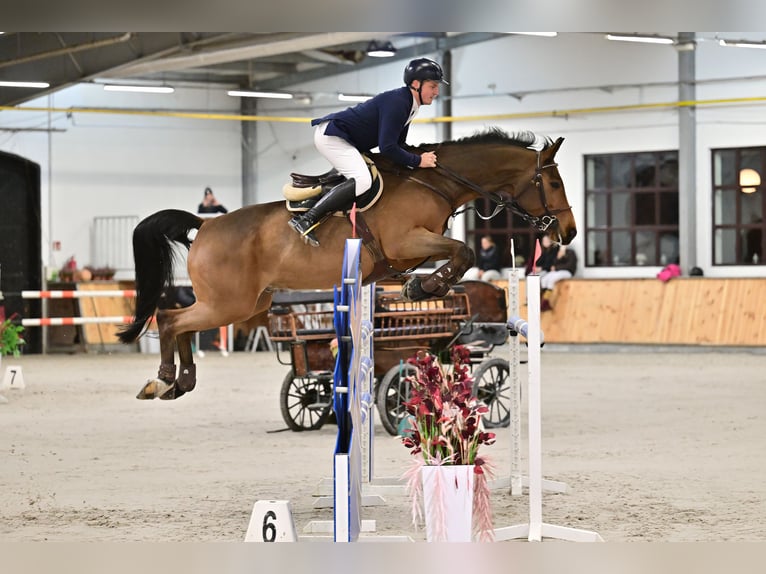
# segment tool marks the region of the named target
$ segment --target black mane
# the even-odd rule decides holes
[[[446,143],[452,144],[508,144],[526,148],[536,142],[544,141],[543,149],[550,147],[553,143],[553,140],[547,136],[538,135],[529,130],[509,133],[497,127],[493,127],[479,133]]]

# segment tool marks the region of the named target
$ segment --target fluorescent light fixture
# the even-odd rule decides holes
[[[558,33],[556,32],[511,32],[511,34],[518,35],[538,36],[547,37],[556,37]]]
[[[13,81],[0,81],[0,87],[7,87],[30,88],[47,88],[51,85],[46,82],[35,82]]]
[[[719,45],[729,47],[755,48],[762,49],[766,49],[766,43],[751,42],[745,41],[735,40],[731,40],[719,39]]]
[[[231,90],[226,93],[230,96],[237,97],[269,98],[274,99],[292,99],[294,96],[290,93],[271,92],[253,91]]]
[[[363,102],[368,100],[374,97],[369,95],[355,94],[344,94],[342,93],[338,95],[338,101],[349,102]]]
[[[107,84],[103,86],[104,91],[125,92],[150,93],[174,93],[174,88],[167,86],[151,86],[131,85],[111,84]]]
[[[375,41],[371,41],[369,44],[366,52],[368,56],[380,58],[393,57],[396,53],[396,49],[390,41],[379,43]]]
[[[619,41],[643,43],[666,44],[673,44],[674,40],[668,37],[654,36],[624,35],[606,34],[606,39],[614,41]]]

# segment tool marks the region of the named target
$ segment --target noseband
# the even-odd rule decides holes
[[[540,202],[544,210],[544,214],[540,216],[534,216],[521,206],[519,200],[532,186],[526,186],[517,197],[512,197],[508,199],[503,198],[499,193],[486,191],[482,187],[439,164],[435,168],[451,179],[473,190],[483,197],[493,202],[496,206],[492,214],[488,216],[483,216],[477,210],[477,215],[482,219],[487,220],[493,218],[502,210],[508,209],[541,232],[545,231],[557,221],[557,214],[566,211],[571,210],[571,206],[554,210],[549,208],[545,191],[542,172],[544,169],[556,167],[558,164],[554,162],[542,165],[540,151],[536,149],[536,166],[535,173],[531,181],[537,190]],[[457,215],[461,211],[455,211],[452,216]]]

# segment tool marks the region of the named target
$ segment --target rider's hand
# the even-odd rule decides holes
[[[436,167],[437,158],[435,152],[426,152],[421,154],[419,167],[424,168],[432,168]]]

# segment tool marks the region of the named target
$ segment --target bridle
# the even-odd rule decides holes
[[[542,173],[544,169],[557,167],[558,163],[553,162],[542,165],[540,151],[536,149],[536,166],[535,173],[531,181],[537,190],[540,202],[544,210],[544,214],[540,216],[534,216],[522,207],[519,200],[532,186],[526,186],[517,197],[503,198],[499,193],[486,191],[480,186],[438,163],[435,169],[440,173],[458,183],[467,187],[495,204],[495,210],[488,216],[484,216],[473,207],[453,211],[451,218],[472,208],[480,218],[486,220],[493,218],[504,209],[508,209],[541,232],[545,231],[558,220],[556,216],[560,213],[571,210],[571,206],[554,210],[550,209],[547,202]],[[431,185],[426,185],[446,199],[446,195]]]

